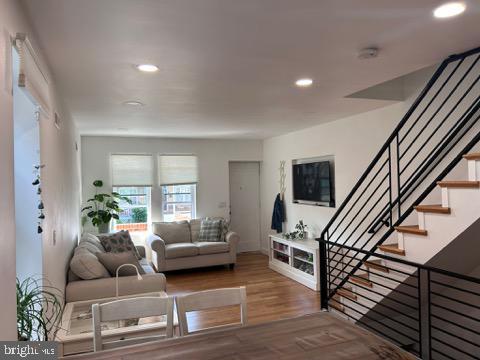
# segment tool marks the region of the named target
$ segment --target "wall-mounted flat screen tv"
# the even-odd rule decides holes
[[[301,201],[327,206],[334,206],[334,197],[332,191],[332,180],[329,161],[319,161],[317,162],[313,162],[293,164],[293,188],[294,202],[303,202]]]

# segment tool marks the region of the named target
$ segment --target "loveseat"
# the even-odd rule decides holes
[[[71,261],[70,268],[68,272],[66,289],[65,294],[66,302],[78,301],[112,297],[116,296],[116,278],[107,272],[103,266],[98,260],[96,253],[106,251],[95,235],[84,233],[77,247],[74,252],[74,256]],[[156,273],[152,267],[145,258],[145,248],[142,246],[135,246],[141,258],[138,261],[145,272],[142,276],[142,280],[138,280],[136,275],[119,277],[119,291],[120,295],[128,295],[152,292],[166,291],[166,280],[164,275],[160,273]],[[77,273],[72,271],[72,267]],[[79,273],[82,277],[78,276]]]
[[[193,219],[189,221],[172,222],[168,223],[157,222],[152,224],[152,232],[147,239],[147,245],[152,249],[152,263],[158,272],[183,269],[195,268],[219,265],[230,265],[232,268],[236,263],[236,256],[239,237],[237,233],[229,231],[218,241],[198,241],[202,219]]]

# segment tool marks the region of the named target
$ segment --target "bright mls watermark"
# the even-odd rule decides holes
[[[0,341],[0,359],[10,360],[24,359],[47,360],[58,359],[57,343],[52,341]]]

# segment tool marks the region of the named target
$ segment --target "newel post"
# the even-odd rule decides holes
[[[321,308],[322,311],[328,311],[328,275],[327,252],[327,244],[325,241],[323,234],[322,237],[318,239],[319,243],[320,265],[320,286]]]

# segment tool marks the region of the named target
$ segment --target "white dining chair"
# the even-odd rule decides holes
[[[197,311],[216,308],[235,305],[240,305],[240,322],[238,323],[206,328],[194,331],[194,333],[209,331],[231,327],[243,326],[247,324],[246,287],[239,287],[237,288],[227,288],[202,291],[176,297],[177,312],[181,336],[187,335],[193,333],[189,330],[187,316],[187,312]]]
[[[160,339],[173,337],[173,317],[174,301],[173,297],[138,297],[133,298],[117,300],[102,304],[93,304],[92,307],[93,332],[94,336],[94,351],[97,351],[146,342]],[[137,337],[127,339],[103,342],[102,338],[101,323],[108,322],[139,318],[142,318],[166,315],[166,325],[165,334]]]

